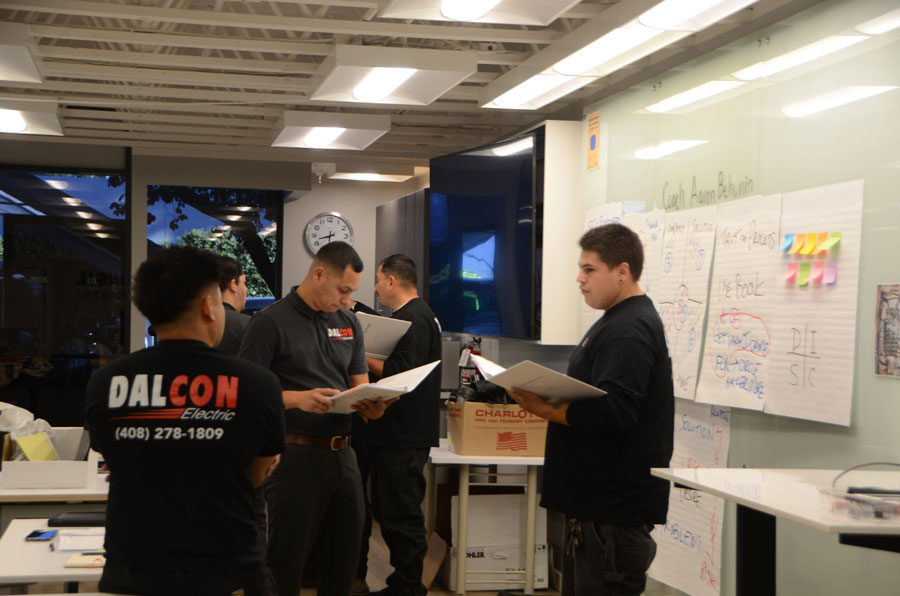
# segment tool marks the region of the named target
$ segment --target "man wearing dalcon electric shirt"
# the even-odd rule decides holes
[[[269,508],[269,538],[268,561],[280,596],[296,596],[300,591],[304,567],[311,552],[317,553],[317,595],[322,596],[345,596],[350,593],[356,569],[364,514],[362,487],[357,461],[350,445],[351,415],[327,413],[333,406],[331,395],[368,382],[362,331],[356,316],[347,310],[358,287],[363,264],[355,250],[348,243],[334,242],[320,248],[305,279],[283,298],[254,315],[244,335],[238,355],[271,369],[280,380],[286,413],[287,447],[281,464],[265,485],[265,498]],[[384,412],[384,403],[363,400],[353,407],[365,419],[379,418]]]
[[[100,584],[101,591],[132,594],[221,595],[242,588],[247,595],[264,593],[264,558],[254,519],[254,488],[276,464],[284,445],[284,422],[279,383],[271,372],[213,348],[222,337],[225,315],[218,283],[220,272],[217,256],[187,246],[160,251],[138,267],[132,296],[137,307],[153,324],[159,339],[158,346],[121,357],[95,372],[87,387],[86,422],[94,449],[102,453],[111,471],[105,547],[107,560]]]

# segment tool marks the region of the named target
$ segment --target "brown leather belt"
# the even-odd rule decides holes
[[[350,435],[326,437],[319,437],[287,432],[285,439],[286,443],[329,449],[333,451],[341,450],[350,446]]]

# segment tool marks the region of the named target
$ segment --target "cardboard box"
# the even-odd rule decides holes
[[[524,589],[524,579],[525,553],[522,544],[516,545],[501,545],[471,546],[467,548],[466,575],[466,591],[507,590]],[[546,544],[536,544],[535,549],[534,585],[536,589],[548,587],[548,561]],[[441,568],[441,580],[451,592],[456,590],[457,548],[453,547]]]
[[[0,486],[7,489],[58,488],[85,488],[95,483],[98,470],[98,454],[90,449],[86,462],[82,459],[74,459],[86,446],[86,432],[83,428],[67,427],[53,428],[53,444],[62,459],[55,461],[7,461],[3,463],[3,469],[0,475]]]
[[[448,403],[447,423],[451,449],[461,455],[524,456],[543,456],[547,425],[547,421],[524,410],[516,404],[490,404],[475,402]]]

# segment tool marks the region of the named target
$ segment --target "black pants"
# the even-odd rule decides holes
[[[567,518],[561,596],[634,596],[643,593],[646,583],[646,573],[656,554],[656,544],[650,535],[653,525],[620,526]]]
[[[245,594],[258,593],[265,589],[265,567],[261,561],[242,570],[231,570],[226,574],[221,572],[200,574],[185,573],[174,570],[163,573],[153,573],[133,570],[124,565],[120,566],[106,562],[99,585],[100,591],[113,593],[170,596],[228,596],[238,589],[243,589]]]
[[[402,448],[372,447],[371,452],[371,485],[372,507],[375,520],[379,523],[384,540],[390,552],[390,563],[396,569],[386,580],[390,593],[406,596],[424,596],[427,592],[421,581],[424,560],[427,550],[427,543],[423,512],[421,506],[425,493],[424,466],[428,458],[429,448]]]
[[[318,555],[317,596],[347,596],[351,590],[357,565],[364,510],[361,482],[355,456],[351,448],[337,451],[288,443],[280,464],[266,482],[266,499],[269,509],[269,535],[268,564],[274,576],[279,596],[297,596],[300,592],[305,561],[314,548]]]
[[[353,416],[353,422],[351,434],[352,438],[351,447],[355,452],[360,473],[365,506],[365,513],[356,578],[366,580],[368,569],[367,563],[373,519],[371,504],[371,495],[369,486],[371,459],[371,447],[366,429],[366,423],[358,416]]]

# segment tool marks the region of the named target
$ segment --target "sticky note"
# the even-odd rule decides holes
[[[798,270],[798,263],[796,262],[789,263],[785,274],[781,280],[787,282],[792,282],[796,279]]]
[[[812,253],[813,254],[820,254],[825,251],[821,248],[829,238],[829,232],[818,233],[816,243],[816,247]]]
[[[802,248],[805,243],[805,234],[796,234],[794,237],[794,242],[792,246],[788,252],[788,254],[795,254]]]
[[[824,284],[832,284],[836,283],[837,273],[837,260],[832,259],[828,261],[825,268],[824,279]]]
[[[799,271],[797,283],[800,286],[806,286],[809,280],[810,271],[811,267],[809,262],[803,262],[799,264]]]
[[[806,235],[806,240],[802,248],[798,254],[807,255],[811,255],[815,248],[817,239],[817,234],[811,233]]]
[[[793,246],[795,234],[791,233],[785,235],[785,239],[780,249],[782,252],[786,252]]]
[[[841,233],[837,232],[832,232],[827,240],[818,247],[818,253],[824,252],[833,248],[838,245],[841,239]]]
[[[824,273],[825,265],[825,261],[815,261],[812,265],[812,269],[810,277],[810,281],[815,282],[822,282]]]
[[[59,456],[49,440],[46,433],[38,433],[26,436],[15,440],[29,461],[51,461],[58,460]]]

